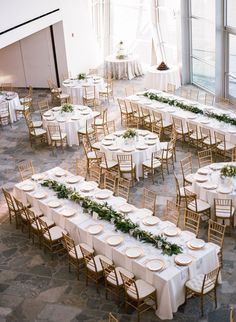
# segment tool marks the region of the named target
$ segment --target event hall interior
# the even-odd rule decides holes
[[[2,0],[0,12],[0,322],[106,322],[158,322],[163,321],[184,322],[236,322],[236,113],[236,0],[230,0],[23,0]]]

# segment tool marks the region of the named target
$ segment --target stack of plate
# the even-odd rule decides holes
[[[61,177],[65,175],[66,175],[66,171],[62,169],[58,169],[54,172],[55,176]]]
[[[128,204],[124,204],[119,208],[119,212],[120,211],[124,213],[129,213],[133,211],[134,207],[133,205]]]
[[[146,267],[151,271],[157,272],[163,270],[165,267],[165,262],[163,260],[159,259],[152,259],[147,262]]]
[[[193,239],[187,242],[188,249],[189,248],[193,250],[195,250],[202,249],[205,245],[205,241],[201,239]]]
[[[38,199],[42,199],[48,196],[48,194],[44,191],[36,191],[34,195],[34,198]]]
[[[179,235],[181,233],[181,229],[177,227],[168,227],[164,229],[164,234],[169,237],[173,237]]]
[[[96,225],[92,225],[88,226],[87,230],[90,234],[95,235],[100,234],[98,233],[102,232],[103,228],[103,226],[99,224],[94,224]]]
[[[202,183],[200,182],[204,182],[208,181],[208,177],[204,175],[195,175],[195,177],[194,177],[196,181]]]
[[[62,205],[61,201],[57,200],[52,200],[48,202],[48,206],[51,208],[57,208],[61,206],[62,206]]]
[[[191,258],[193,257],[187,254],[178,254],[175,258],[175,262],[176,264],[181,266],[185,266],[189,265],[192,261],[193,258]]]
[[[152,226],[157,224],[161,221],[160,220],[158,217],[154,216],[148,216],[144,218],[143,219],[143,224],[148,226]]]
[[[34,184],[26,183],[22,185],[21,188],[22,190],[26,192],[33,191],[35,188]]]
[[[36,181],[43,180],[45,178],[45,174],[41,173],[36,174],[32,175],[32,177],[31,178]]]
[[[130,258],[137,258],[143,255],[144,254],[142,248],[138,247],[129,247],[131,248],[127,248],[125,254],[126,252],[126,256]]]
[[[60,213],[65,217],[69,217],[73,216],[76,212],[76,210],[72,208],[65,208],[61,210]]]
[[[108,190],[102,191],[102,190],[95,195],[96,199],[98,199],[102,200],[110,198],[113,193],[111,193],[113,192]]]
[[[82,177],[78,176],[71,176],[67,178],[66,181],[68,183],[73,184],[78,182],[81,181]]]
[[[106,240],[107,244],[109,244],[111,246],[118,246],[121,242],[122,244],[123,238],[124,237],[117,235],[111,235],[113,236],[109,236]]]
[[[201,175],[205,175],[209,174],[209,169],[205,168],[201,168],[196,172]]]
[[[95,189],[95,185],[91,183],[89,184],[90,183],[85,183],[85,185],[84,183],[80,189],[80,191],[85,192],[89,192]]]

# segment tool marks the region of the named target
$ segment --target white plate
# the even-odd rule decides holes
[[[103,226],[98,224],[94,224],[96,225],[90,225],[87,229],[88,232],[93,235],[99,234],[103,229]]]
[[[27,183],[23,185],[22,184],[21,188],[23,191],[28,192],[34,190],[35,186],[34,185],[29,183],[28,185]]]
[[[114,132],[114,135],[120,137],[118,136],[122,136],[124,132],[125,131],[118,131]]]
[[[43,115],[46,117],[48,117],[52,116],[52,113],[48,111],[47,113],[46,111]]]
[[[112,246],[116,246],[120,244],[123,240],[123,237],[118,235],[115,235],[108,237],[106,240],[107,243]]]
[[[66,180],[67,183],[73,184],[78,182],[83,178],[79,176],[70,176],[72,177],[68,177]]]
[[[81,119],[81,116],[77,115],[78,116],[73,116],[72,115],[71,120],[77,120]]]
[[[232,129],[230,129],[227,131],[231,134],[236,134],[236,130]]]
[[[225,165],[219,164],[211,164],[209,167],[213,170],[215,171],[220,170],[221,170],[221,168]]]
[[[132,212],[134,208],[133,205],[128,204],[124,204],[119,208],[119,212],[120,211],[124,213],[128,213]]]
[[[210,170],[209,172],[209,169],[205,168],[201,168],[196,172],[201,175],[205,175],[209,174]]]
[[[204,182],[208,181],[208,177],[204,175],[195,175],[195,177],[194,177],[196,181],[202,183],[200,182]]]
[[[217,185],[215,184],[207,183],[203,185],[202,186],[202,187],[208,190],[213,190],[217,189]]]
[[[230,187],[219,187],[217,190],[218,193],[225,194],[230,194],[232,191],[232,186],[228,186]]]
[[[61,107],[53,107],[52,110],[55,111],[60,111],[61,109]]]
[[[143,219],[143,224],[146,225],[151,226],[155,225],[160,222],[160,219],[158,217],[154,216],[148,216]]]
[[[48,121],[52,121],[55,120],[55,117],[53,116],[48,116],[50,117],[46,117],[47,122]]]
[[[192,261],[193,258],[190,255],[186,254],[178,254],[175,258],[175,263],[183,266],[189,265]]]
[[[196,119],[198,117],[195,115],[188,115],[187,118],[190,119]]]
[[[104,139],[105,140],[111,140],[115,139],[114,135],[112,134],[107,135]]]
[[[109,140],[103,140],[102,143],[102,145],[106,146],[110,146],[113,145],[113,142]]]
[[[133,97],[131,98],[130,99],[130,100],[135,101],[139,101],[140,99],[140,97]]]
[[[164,231],[164,233],[166,236],[173,237],[179,235],[181,231],[178,227],[167,227]]]
[[[63,117],[57,117],[57,121],[63,123],[61,122],[65,122],[67,120]]]
[[[52,201],[48,202],[48,206],[51,208],[57,208],[61,206],[62,206],[62,205],[61,201],[57,200],[50,200]]]
[[[153,138],[153,140],[158,138],[159,137],[155,134],[149,134],[148,133],[147,138],[152,140]]]
[[[80,188],[80,191],[85,192],[89,192],[95,189],[95,185],[86,183]]]
[[[204,247],[205,245],[205,241],[201,239],[193,239],[187,242],[187,246],[191,249],[200,249]]]
[[[146,141],[146,144],[149,145],[155,145],[157,141],[152,139],[148,139],[150,140]]]
[[[79,113],[82,115],[86,115],[90,114],[90,111],[83,111]]]
[[[146,145],[137,145],[136,148],[138,150],[145,150],[149,147]]]
[[[210,122],[210,120],[201,120],[200,123],[205,124],[211,123]]]
[[[149,260],[151,261],[147,262],[146,267],[151,271],[156,271],[154,272],[162,270],[165,265],[163,261],[159,259],[152,259],[154,260]]]
[[[110,198],[112,194],[112,191],[102,191],[98,192],[95,196],[97,200],[98,199],[102,200]]]
[[[42,199],[48,196],[48,194],[44,191],[36,191],[34,195],[35,198],[38,199]]]
[[[73,216],[76,212],[76,210],[72,208],[65,208],[59,212],[65,217],[69,217]]]
[[[66,171],[62,169],[58,169],[60,170],[57,170],[54,172],[55,176],[61,177],[65,175],[66,173]]]
[[[120,148],[117,146],[110,146],[107,148],[111,151],[118,151]]]
[[[125,251],[127,257],[132,258],[137,258],[141,256],[142,254],[143,256],[143,252],[142,248],[138,247],[131,247],[127,249],[126,252]]]
[[[45,174],[37,173],[39,174],[35,174],[31,176],[32,179],[38,181],[39,180],[43,180],[45,176]]]
[[[145,130],[138,130],[138,134],[141,136],[145,136],[149,134],[149,131]]]
[[[133,147],[123,147],[122,150],[124,152],[131,152],[135,150],[135,148]]]

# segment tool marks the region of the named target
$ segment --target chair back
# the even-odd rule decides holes
[[[179,180],[178,179],[175,172],[174,171],[174,175],[176,187],[176,195],[179,196],[181,195],[180,188]]]
[[[67,251],[68,256],[75,258],[77,259],[75,260],[78,260],[78,256],[76,248],[74,241],[70,236],[63,233],[62,233],[64,244],[65,247]]]
[[[204,294],[208,293],[209,291],[210,290],[215,289],[217,285],[218,277],[220,269],[220,267],[217,267],[217,268],[208,273],[204,275],[203,283],[201,293]]]
[[[209,140],[209,145],[212,145],[212,139],[211,130],[209,128],[201,127],[200,126],[200,130],[201,138],[202,140],[207,139]]]
[[[197,140],[201,138],[200,137],[198,129],[197,124],[191,122],[187,122],[187,126],[189,134],[191,135],[193,132],[196,136],[196,138]]]
[[[107,124],[108,134],[111,134],[115,132],[116,130],[115,122],[113,119],[112,121],[108,121]]]
[[[17,165],[20,175],[22,181],[26,180],[31,178],[31,177],[35,172],[33,165],[31,160],[29,161],[23,161],[21,162]]]
[[[180,161],[181,165],[182,175],[184,180],[186,176],[192,173],[193,173],[192,161],[192,157],[191,154],[189,155]]]
[[[214,134],[215,138],[215,142],[217,142],[219,144],[223,144],[224,148],[225,151],[226,149],[226,144],[225,135],[219,132],[215,131]]]
[[[214,201],[214,213],[216,217],[218,217],[230,219],[231,216],[233,211],[232,199],[225,199],[215,198]]]
[[[180,207],[176,203],[169,200],[167,200],[166,208],[165,210],[165,214],[163,218],[163,220],[167,220],[171,222],[177,226],[178,226],[179,222],[180,214]]]
[[[153,214],[155,214],[156,205],[156,201],[157,195],[155,192],[146,188],[144,188],[143,191],[141,205],[142,208],[146,208],[152,211]]]
[[[104,177],[104,189],[108,189],[112,191],[114,194],[116,190],[116,187],[117,175],[110,172],[106,171]]]
[[[41,100],[43,101],[39,101],[38,104],[39,109],[41,116],[42,117],[45,112],[49,110],[49,108],[48,101],[46,100]]]
[[[85,85],[83,86],[84,90],[84,96],[86,100],[94,100],[95,98],[95,86],[93,85]]]
[[[38,221],[41,233],[42,233],[42,235],[52,243],[52,239],[51,237],[50,230],[46,222],[45,222],[39,217],[38,216]]]
[[[117,187],[116,196],[122,197],[123,198],[127,201],[129,200],[130,184],[130,180],[128,179],[123,178],[119,177],[117,183]]]
[[[13,87],[12,83],[1,83],[1,90],[4,91],[13,91]]]
[[[36,217],[34,212],[29,208],[25,207],[25,212],[28,220],[30,224],[30,225],[35,224],[38,231],[40,231],[40,226],[38,222],[37,217]]]
[[[118,280],[117,272],[116,272],[114,263],[112,262],[109,263],[101,258],[100,257],[101,266],[102,266],[105,279],[109,278],[110,281],[113,281],[113,285],[119,285]]]
[[[127,105],[125,100],[120,98],[117,98],[118,103],[121,113],[125,114],[128,113]]]
[[[98,164],[93,164],[89,169],[89,179],[90,181],[94,181],[98,183],[99,187],[100,186],[101,180],[101,169]]]
[[[190,98],[193,100],[198,101],[199,95],[199,90],[192,90],[191,88],[190,93]]]
[[[81,244],[80,247],[83,257],[85,264],[88,269],[91,269],[97,273],[97,267],[94,257],[94,253],[89,251],[89,250],[84,247]]]
[[[131,101],[130,104],[133,115],[134,113],[138,113],[137,114],[140,119],[142,116],[141,109],[139,104]]]
[[[167,92],[170,93],[174,94],[176,90],[176,85],[174,84],[168,83],[167,86]]]
[[[113,314],[110,312],[109,315],[109,322],[119,322],[119,320],[115,318]],[[231,321],[230,320],[230,322],[231,322]]]
[[[225,234],[226,226],[219,223],[215,222],[214,221],[210,219],[208,223],[208,242],[211,242],[217,245],[221,248],[223,247],[224,239]]]
[[[3,117],[5,118],[9,116],[10,115],[9,108],[9,103],[7,102],[2,102],[0,105],[0,118],[4,118]]]
[[[213,163],[212,152],[211,148],[206,150],[200,151],[198,153],[198,161],[200,169],[202,167],[203,167],[207,166]]]
[[[181,131],[182,134],[183,132],[183,123],[182,119],[178,118],[179,117],[172,116],[173,125],[176,131],[177,130]]]
[[[50,139],[52,141],[56,138],[57,140],[61,140],[62,142],[62,137],[61,130],[60,126],[56,124],[48,124],[47,127]]]
[[[197,237],[199,233],[200,217],[200,215],[199,214],[188,209],[185,209],[184,222],[184,229],[189,231],[195,234],[196,236]]]
[[[235,322],[234,315],[234,309],[231,305],[230,310],[230,318],[229,322]]]
[[[127,167],[127,170],[131,170],[132,168],[133,162],[132,155],[128,154],[118,154],[117,157],[118,162],[119,170],[120,171],[122,172],[121,168],[125,170]]]
[[[214,103],[215,99],[214,95],[208,94],[210,93],[205,93],[205,96],[204,101],[205,105],[211,105],[211,107]]]
[[[8,207],[9,213],[13,213],[16,214],[16,208],[13,197],[8,191],[3,188],[2,189],[3,193]]]
[[[198,211],[197,206],[197,197],[196,193],[189,190],[185,188],[184,189],[185,198],[186,206],[186,207],[188,210],[190,205],[191,207],[191,209],[196,212]]]
[[[132,298],[138,299],[137,300],[138,302],[139,298],[139,295],[136,283],[134,279],[132,278],[130,278],[122,273],[121,271],[120,274],[123,282],[125,293],[127,297],[130,297],[129,293],[130,294],[132,294]]]

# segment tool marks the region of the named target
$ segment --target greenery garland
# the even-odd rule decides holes
[[[206,110],[206,111],[200,108],[195,106],[189,105],[177,99],[173,99],[162,96],[152,92],[146,91],[143,95],[151,100],[155,100],[159,102],[165,103],[171,106],[175,106],[178,107],[183,110],[191,112],[195,114],[200,114],[217,120],[221,122],[223,122],[227,124],[236,125],[236,118],[233,118],[228,115],[224,113],[223,114],[219,114],[212,112]]]
[[[138,224],[133,223],[130,219],[128,219],[122,214],[112,209],[107,203],[101,204],[94,201],[87,197],[84,197],[74,190],[65,186],[67,185],[61,184],[54,180],[46,180],[42,182],[42,186],[47,187],[52,190],[56,192],[57,197],[61,199],[68,199],[78,203],[91,214],[96,211],[100,219],[108,221],[112,223],[116,228],[116,230],[119,230],[125,233],[128,233],[137,239],[151,244],[155,247],[162,250],[162,254],[170,256],[175,255],[182,253],[183,249],[176,244],[169,242],[166,238],[159,235],[155,235],[150,232],[145,231],[140,229]]]

